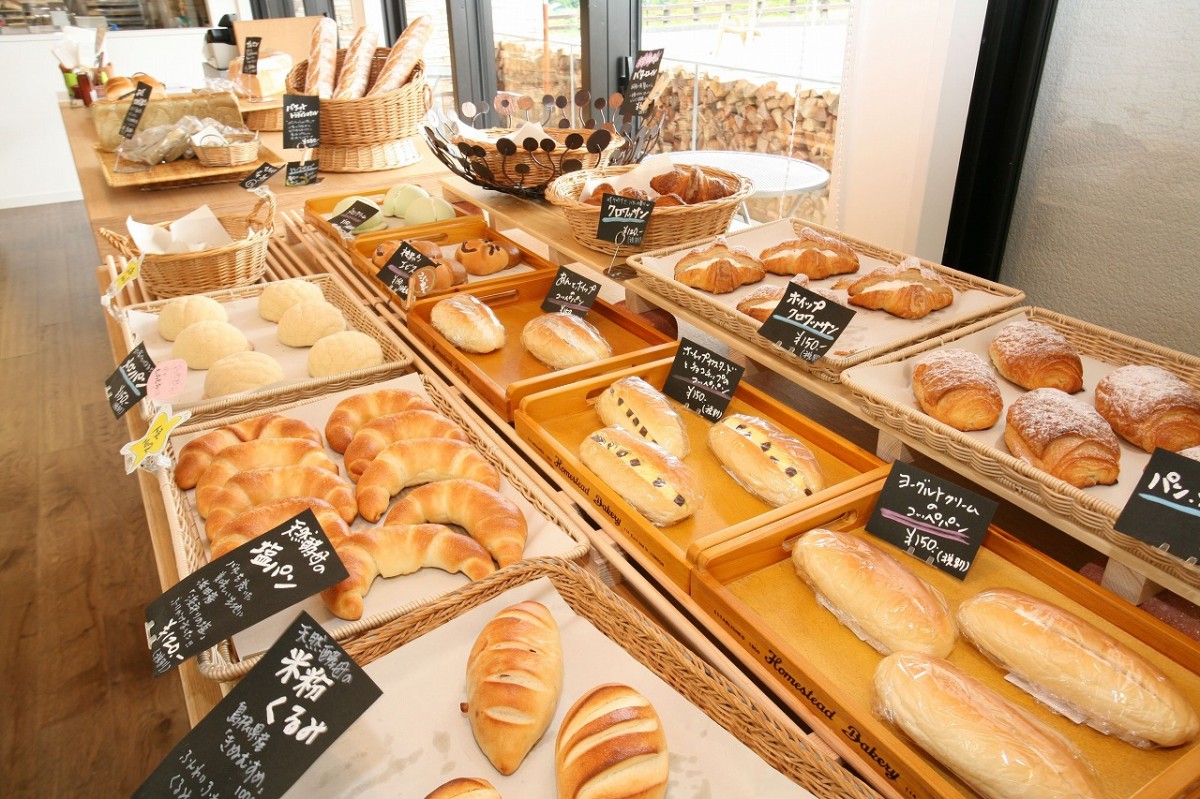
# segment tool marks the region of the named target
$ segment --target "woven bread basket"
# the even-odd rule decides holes
[[[555,151],[548,153],[536,147],[531,151],[520,142],[511,139],[514,151],[506,154],[495,141],[484,142],[467,139],[454,139],[453,143],[461,147],[465,144],[473,149],[472,158],[484,162],[496,184],[509,187],[530,187],[547,183],[563,173],[562,163],[573,159],[581,164],[582,170],[606,167],[613,153],[623,146],[625,139],[614,133],[610,142],[599,153],[589,151],[584,144],[595,131],[587,129],[550,128],[546,130],[547,137],[555,142]],[[503,129],[490,129],[485,131],[489,136],[501,138],[514,132]],[[567,140],[576,135],[581,142],[569,150]]]
[[[227,167],[253,163],[258,157],[260,142],[256,136],[250,141],[235,141],[224,145],[210,146],[194,146],[193,150],[198,160],[202,165],[210,167]]]
[[[417,135],[419,127],[432,101],[432,92],[424,80],[424,63],[418,61],[409,81],[399,88],[382,94],[349,100],[321,99],[320,136],[322,145],[339,147],[376,144]],[[308,60],[303,60],[294,66],[287,79],[288,92],[302,95],[307,73]],[[392,48],[377,48],[373,57],[368,84],[368,92],[374,84]],[[338,50],[338,70],[340,74],[346,50]]]
[[[700,168],[706,175],[727,179],[739,187],[727,197],[695,204],[658,208],[652,213],[641,244],[637,246],[620,245],[620,252],[627,255],[721,235],[727,231],[734,212],[753,192],[753,184],[747,177],[705,166]],[[634,169],[635,165],[573,171],[556,179],[546,188],[545,199],[562,208],[575,239],[588,248],[611,254],[618,253],[618,244],[597,238],[596,234],[601,212],[600,206],[582,203],[578,199],[586,182],[592,179],[619,176]]]
[[[261,109],[243,110],[243,117],[246,127],[252,130],[263,132],[283,131],[283,111],[282,107],[268,109]]]
[[[99,233],[126,258],[140,257],[141,263],[139,279],[156,297],[169,298],[252,284],[261,278],[265,270],[268,243],[273,231],[276,203],[275,195],[269,194],[258,201],[247,217],[221,216],[219,221],[234,241],[222,246],[192,253],[140,255],[129,237],[101,227]]]

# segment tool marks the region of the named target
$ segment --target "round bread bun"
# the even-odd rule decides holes
[[[259,296],[258,309],[261,318],[277,323],[291,306],[301,302],[325,300],[323,294],[318,286],[311,282],[299,279],[292,279],[267,284]]]
[[[365,334],[357,331],[345,331],[323,337],[315,343],[310,351],[308,361],[308,370],[311,377],[316,378],[377,366],[385,362],[381,346],[376,340]]]
[[[182,330],[196,322],[203,321],[228,321],[228,314],[222,304],[208,297],[196,295],[179,297],[169,300],[160,310],[157,319],[157,328],[160,335],[168,341],[174,341]]]
[[[182,330],[177,337],[172,348],[172,357],[184,359],[190,369],[201,370],[208,369],[218,360],[228,355],[253,349],[242,331],[225,321],[207,320],[193,323]]]
[[[250,391],[283,380],[284,374],[281,366],[272,356],[259,352],[247,351],[232,354],[218,360],[209,369],[205,377],[204,392],[206,398],[215,398]]]
[[[309,347],[325,336],[344,331],[346,327],[346,322],[340,310],[329,302],[322,301],[305,301],[291,306],[283,315],[279,321],[277,333],[279,340],[282,344],[293,347]]]

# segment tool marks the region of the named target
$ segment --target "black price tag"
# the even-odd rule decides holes
[[[817,361],[824,355],[843,332],[855,315],[855,311],[789,281],[786,287],[785,294],[771,315],[758,330],[759,334],[810,363]]]
[[[319,184],[321,180],[318,176],[319,161],[315,159],[301,162],[288,162],[284,185],[291,186],[302,186]]]
[[[284,94],[284,116],[283,147],[287,149],[317,148],[320,142],[320,98],[316,96]]]
[[[280,168],[273,165],[268,162],[263,162],[258,168],[240,183],[241,187],[247,190],[253,190],[265,184],[276,174],[280,171]]]
[[[147,352],[144,343],[139,343],[120,363],[116,369],[105,382],[105,391],[110,408],[118,420],[147,395],[147,385],[156,365]]]
[[[257,75],[259,70],[257,70],[260,46],[261,48],[262,37],[253,36],[245,38],[243,51],[242,74],[249,75]]]
[[[692,411],[715,423],[722,418],[732,398],[743,375],[745,368],[714,352],[683,337],[663,388],[664,394],[676,400]]]
[[[580,275],[565,267],[560,266],[548,293],[540,308],[546,313],[565,312],[581,317],[586,317],[600,291],[600,283]]]
[[[1182,560],[1200,558],[1200,462],[1160,448],[1154,451],[1133,493],[1115,523],[1115,529],[1161,549],[1165,545],[1166,551]]]
[[[350,235],[355,229],[379,212],[376,208],[359,199],[341,213],[329,219],[329,224],[346,235]]]
[[[275,799],[284,795],[314,762],[383,694],[380,688],[308,614],[302,613],[232,691],[181,740],[133,795],[134,799],[156,799],[160,797],[227,797],[233,799]]]
[[[407,300],[415,284],[418,297],[427,294],[432,285],[432,270],[435,265],[434,261],[406,242],[402,242],[377,274],[378,279],[385,283],[391,291],[403,300]]]
[[[193,655],[346,578],[348,573],[311,510],[306,511],[226,554],[183,579],[146,608],[146,630],[155,676],[160,676]]]
[[[664,52],[663,48],[655,50],[638,51],[630,77],[624,93],[624,102],[621,108],[621,113],[626,116],[639,115],[645,111],[642,107],[650,95],[656,84]]]
[[[959,579],[965,579],[999,503],[905,463],[895,462],[866,528],[872,534]]]
[[[133,94],[130,106],[119,130],[120,135],[124,138],[128,139],[133,137],[148,105],[152,88],[149,84],[139,81]]]
[[[627,246],[640,246],[642,242],[654,206],[653,202],[605,193],[602,198],[601,211],[596,235],[599,239]]]

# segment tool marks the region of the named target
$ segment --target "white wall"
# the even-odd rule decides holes
[[[1042,81],[1000,279],[1026,291],[1030,302],[1200,356],[1200,58],[1195,31],[1200,30],[1200,4],[1187,0],[1131,4],[1114,0],[1060,0]]]

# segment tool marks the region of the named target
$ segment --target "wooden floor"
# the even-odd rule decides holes
[[[119,449],[127,440],[125,424],[114,419],[106,404],[103,383],[113,367],[94,278],[98,257],[81,202],[0,211],[0,604],[0,679],[5,689],[0,724],[0,796],[13,797],[128,796],[189,728],[177,677],[153,678],[143,628],[144,608],[160,591],[136,480],[124,475]]]

